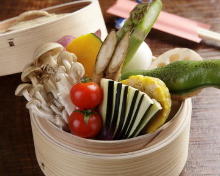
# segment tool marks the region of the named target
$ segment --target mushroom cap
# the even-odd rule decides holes
[[[62,65],[62,63],[63,65],[62,60],[66,60],[70,62],[71,65],[72,62],[76,62],[77,60],[77,56],[74,54],[67,51],[64,51],[60,52],[60,53],[57,58],[57,63],[58,65]]]
[[[33,58],[34,58],[34,61],[37,66],[42,64],[43,62],[44,64],[44,59],[48,59],[50,57],[48,57],[49,55],[52,56],[58,55],[60,52],[64,50],[64,47],[58,43],[52,42],[48,42],[50,43],[46,43],[42,45],[35,50]]]
[[[16,96],[22,96],[23,95],[23,91],[26,89],[28,89],[32,87],[32,85],[28,83],[24,83],[22,84],[21,84],[16,88],[15,93]]]
[[[41,72],[42,71],[40,67],[32,66],[32,65],[28,67],[22,72],[21,76],[21,80],[24,82],[30,81],[30,79],[28,77],[29,75],[35,72]]]

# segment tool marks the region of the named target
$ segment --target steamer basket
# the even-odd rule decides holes
[[[102,39],[106,38],[107,32],[105,24],[98,1],[99,0],[82,0],[42,9],[52,13],[70,13],[54,21],[49,22],[33,27],[26,29],[17,30],[5,33],[0,34],[0,76],[5,75],[21,72],[23,70],[24,66],[32,62],[33,54],[35,49],[44,43],[54,41],[56,41],[65,35],[69,35],[78,36],[89,33],[94,32],[100,29],[102,34]],[[15,23],[16,17],[4,21],[0,23],[0,30],[7,28],[10,24]]]
[[[178,176],[181,172],[186,162],[188,153],[189,135],[191,116],[192,108],[191,99],[187,99],[182,104],[171,124],[157,135],[151,142],[146,145],[146,141],[144,141],[144,136],[135,139],[124,140],[125,143],[118,141],[110,143],[106,142],[94,143],[85,139],[79,140],[71,135],[69,135],[65,132],[57,132],[57,129],[46,121],[35,117],[31,113],[31,122],[34,140],[36,156],[39,164],[42,170],[46,176],[102,176],[107,175],[140,176]],[[116,154],[110,150],[104,150],[107,148],[118,149],[120,152]],[[79,142],[78,147],[75,143]],[[84,146],[87,146],[87,152]],[[142,142],[144,145],[141,146]]]

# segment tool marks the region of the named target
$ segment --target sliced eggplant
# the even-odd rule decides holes
[[[107,99],[106,114],[104,118],[105,118],[105,122],[104,127],[105,125],[106,129],[109,129],[111,121],[113,109],[114,101],[114,96],[112,95],[116,94],[114,92],[114,81],[109,80],[108,83],[108,88]],[[103,115],[102,116],[103,118]]]
[[[137,89],[112,80],[102,78],[100,84],[103,90],[103,95],[104,95],[102,103],[99,109],[101,115],[103,119],[103,137],[106,139],[123,139],[137,136],[145,128],[148,123],[160,109],[162,109],[161,105],[156,100],[152,99],[146,94],[142,92]]]
[[[102,117],[103,125],[105,125],[106,118],[107,114],[107,107],[108,107],[107,105],[111,103],[107,101],[111,101],[108,98],[108,93],[112,92],[114,90],[109,90],[109,80],[107,79],[101,79],[100,84],[101,88],[102,86],[103,94],[103,98],[102,103],[99,107],[99,111]],[[108,110],[109,112],[109,109]]]
[[[125,136],[125,134],[130,123],[132,117],[134,113],[134,109],[137,103],[140,98],[141,94],[140,96],[140,91],[138,91],[138,90],[131,87],[128,88],[127,102],[127,106],[125,118],[122,129],[121,130],[119,134],[120,135],[116,137],[119,138],[124,138]]]
[[[144,95],[144,93],[140,92],[139,91],[139,96],[136,104],[133,110],[133,116],[131,117],[129,125],[128,124],[127,129],[125,133],[123,138],[127,138],[130,132],[130,130],[131,130],[136,119],[138,114],[139,114],[139,111],[143,101]]]
[[[123,126],[124,121],[126,113],[127,102],[128,86],[127,86],[123,84],[122,85],[121,101],[120,107],[122,107],[119,110],[119,116],[117,120],[116,128],[115,130],[114,137],[115,139],[118,135]]]
[[[146,94],[144,94],[143,100],[141,105],[138,111],[138,113],[134,119],[135,120],[133,124],[131,130],[130,128],[129,133],[127,137],[129,138],[134,132],[135,130],[138,126],[141,121],[145,116],[150,106],[154,103],[150,97]]]
[[[115,99],[114,108],[113,108],[114,110],[112,114],[111,123],[110,127],[112,135],[114,134],[116,128],[117,122],[119,118],[119,112],[121,108],[121,99],[122,87],[122,83],[120,83],[114,82],[115,86],[114,84],[115,90]]]
[[[158,112],[162,109],[162,107],[159,102],[158,103],[155,99],[151,99],[153,100],[153,104],[150,106],[149,111],[146,112],[146,114],[137,127],[132,135],[129,136],[131,137],[135,137],[139,135],[140,133],[144,128],[144,126],[145,128],[147,124],[157,113]]]

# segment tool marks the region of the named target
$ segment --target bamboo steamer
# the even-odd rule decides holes
[[[181,172],[186,162],[188,153],[189,136],[191,116],[192,108],[191,99],[187,99],[182,104],[169,126],[169,127],[163,129],[152,139],[150,143],[146,143],[144,135],[142,137],[119,141],[109,142],[101,142],[89,140],[81,138],[81,141],[72,135],[67,134],[69,133],[59,131],[47,121],[39,119],[31,114],[31,122],[33,134],[36,155],[39,165],[46,176],[104,176],[108,175],[139,176],[178,176]],[[88,149],[84,149],[86,145]],[[118,153],[114,153],[117,149]]]
[[[54,21],[49,22],[25,29],[17,30],[5,33],[0,33],[0,76],[5,75],[21,72],[26,65],[32,62],[34,50],[41,45],[48,42],[56,41],[65,35],[69,35],[78,36],[89,33],[94,32],[100,29],[102,34],[102,39],[106,38],[107,32],[104,20],[101,11],[98,0],[81,0],[51,7],[44,9],[50,13],[70,13]],[[0,31],[5,29],[13,23],[15,22],[17,17],[15,17],[4,21],[0,23]]]

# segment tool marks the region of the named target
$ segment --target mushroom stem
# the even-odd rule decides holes
[[[27,101],[31,101],[32,99],[32,98],[29,93],[27,89],[26,88],[23,92],[23,95]]]
[[[57,89],[55,83],[50,79],[45,80],[43,81],[44,85],[43,83],[45,89],[47,93],[51,92],[54,98],[57,98],[57,93],[58,95]]]
[[[68,127],[67,125],[62,118],[58,115],[56,115],[55,118],[50,120],[51,122],[59,128],[63,130],[67,131]]]
[[[67,74],[68,73],[71,67],[71,63],[68,63],[70,62],[66,60],[62,60],[64,66],[65,66]]]
[[[29,78],[31,81],[34,87],[35,86],[39,83],[39,82],[37,78],[33,75],[30,75]]]
[[[57,63],[55,57],[51,55],[48,55],[48,57],[47,64],[51,65],[53,67],[57,66]]]
[[[69,116],[66,110],[64,109],[62,112],[62,116],[65,122],[68,124],[68,118]]]
[[[31,101],[26,104],[26,108],[28,109],[32,112],[39,117],[46,119],[52,119],[54,118],[54,114],[51,112],[46,111],[39,106],[40,104],[41,103],[37,100],[33,100]]]
[[[68,123],[67,119],[68,117],[68,115],[65,109],[62,111],[61,112],[59,108],[58,110],[58,106],[57,108],[56,106],[52,104],[51,106],[50,104],[50,108],[58,115],[66,122],[64,123]]]

